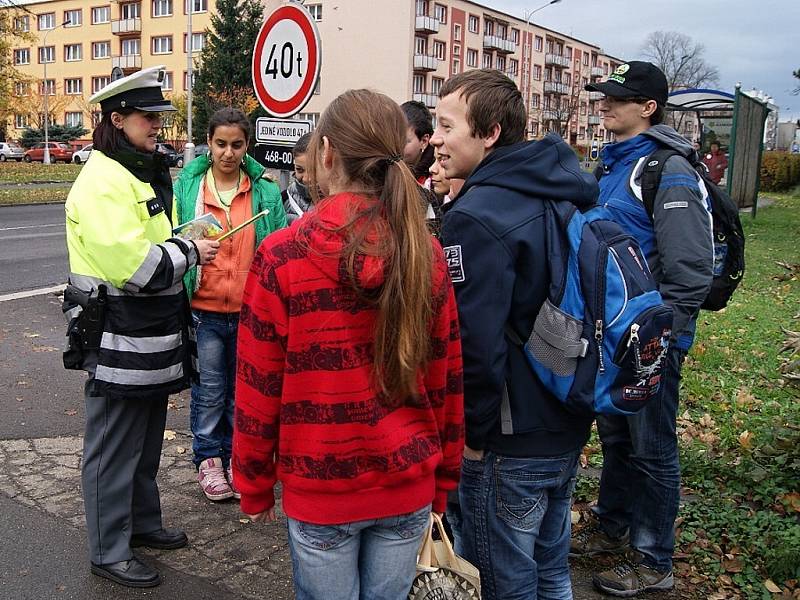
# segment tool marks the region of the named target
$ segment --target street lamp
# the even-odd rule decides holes
[[[44,93],[44,147],[43,164],[50,164],[49,139],[49,113],[48,102],[49,90],[47,84],[47,67],[48,61],[43,61],[44,73],[43,89]],[[48,34],[56,29],[70,24],[71,22],[69,18],[65,18],[64,22],[46,31],[43,37],[43,47],[48,48],[46,43]]]
[[[531,11],[525,16],[526,24],[530,25],[530,20],[533,14],[551,5],[556,4],[561,2],[563,0],[550,0],[550,1],[535,9]]]

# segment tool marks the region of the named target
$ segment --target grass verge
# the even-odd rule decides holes
[[[67,164],[57,164],[45,165],[40,163],[10,162],[0,163],[0,184],[18,184],[64,182],[70,183],[74,181],[81,169],[81,165]]]
[[[800,574],[800,387],[782,376],[780,350],[785,338],[782,329],[800,331],[800,187],[790,194],[772,195],[775,204],[758,212],[757,220],[742,216],[746,237],[747,272],[729,307],[722,312],[701,312],[696,342],[684,366],[678,426],[684,498],[677,524],[675,567],[681,595],[713,599],[732,598],[798,598]],[[576,499],[579,503],[596,497],[596,482],[580,479]],[[599,467],[603,461],[595,435],[586,453],[588,463]]]
[[[64,186],[30,187],[0,187],[0,206],[9,205],[55,202],[65,202],[71,185]]]

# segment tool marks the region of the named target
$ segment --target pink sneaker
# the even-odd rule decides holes
[[[226,472],[227,480],[229,484],[232,491],[233,497],[238,500],[242,499],[239,491],[236,487],[234,482],[232,469],[230,465]]]
[[[218,501],[228,499],[234,496],[234,493],[226,480],[221,458],[211,458],[205,460],[200,464],[198,472],[198,478],[199,484],[203,492],[208,499],[214,501]]]

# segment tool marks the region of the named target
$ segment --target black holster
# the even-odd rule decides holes
[[[67,344],[63,354],[63,360],[65,368],[83,370],[83,359],[88,351],[97,351],[100,347],[104,326],[107,297],[107,287],[101,284],[97,290],[87,293],[68,283],[64,293],[64,301],[62,309],[66,312],[77,306],[82,308],[81,312],[69,322],[67,332]]]

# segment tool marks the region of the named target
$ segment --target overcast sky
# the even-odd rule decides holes
[[[648,34],[656,30],[679,31],[706,45],[705,59],[720,70],[719,88],[732,93],[737,82],[741,82],[744,91],[755,87],[772,96],[780,110],[780,121],[800,118],[800,97],[790,93],[800,82],[791,76],[793,71],[800,68],[800,0],[563,0],[547,7],[533,15],[533,22],[600,46],[609,54],[627,60],[641,58],[640,49]],[[545,4],[547,0],[479,0],[500,10],[522,18],[525,13]]]

